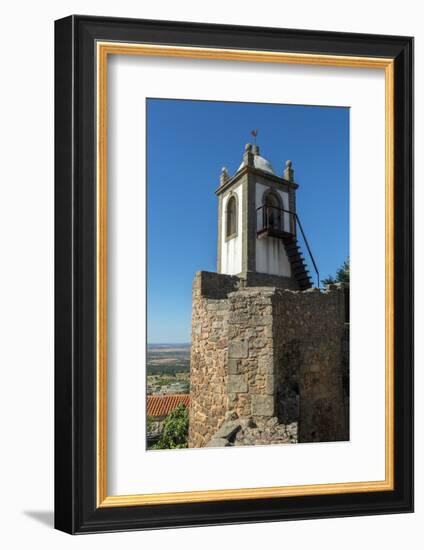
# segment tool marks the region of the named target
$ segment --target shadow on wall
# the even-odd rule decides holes
[[[30,510],[26,510],[22,512],[26,516],[33,519],[42,524],[50,528],[54,528],[54,512],[52,511]]]

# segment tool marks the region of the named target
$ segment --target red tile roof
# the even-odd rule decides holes
[[[189,394],[172,394],[170,395],[149,395],[147,398],[147,415],[154,417],[160,417],[165,416],[172,412],[180,403],[184,404],[187,409],[189,406],[190,397]]]

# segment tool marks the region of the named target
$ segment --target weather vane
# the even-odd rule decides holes
[[[254,138],[254,142],[256,146],[256,138],[258,134],[258,129],[253,130],[251,132],[251,134]]]

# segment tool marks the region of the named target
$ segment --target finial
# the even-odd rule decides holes
[[[253,166],[253,161],[252,146],[249,142],[245,145],[245,149],[243,157],[243,165],[246,166]]]
[[[283,174],[284,179],[285,179],[291,182],[294,182],[294,170],[292,166],[292,162],[291,160],[287,160],[285,165],[284,176]]]
[[[251,133],[251,134],[254,138],[254,143],[256,146],[256,138],[258,134],[258,129],[254,129],[256,130],[252,130]]]
[[[221,186],[223,184],[230,179],[230,178],[227,167],[223,166],[221,170],[220,181]]]

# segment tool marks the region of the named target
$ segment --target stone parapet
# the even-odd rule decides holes
[[[229,293],[237,290],[240,286],[240,277],[205,271],[200,271],[195,274],[193,285],[193,298],[201,297],[204,298],[219,299],[226,298]]]

